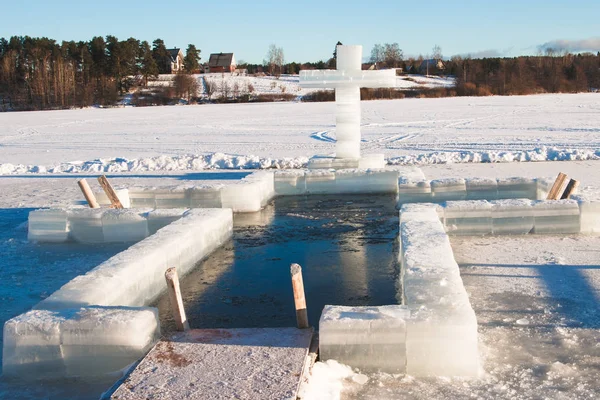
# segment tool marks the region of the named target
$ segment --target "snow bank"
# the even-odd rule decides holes
[[[81,161],[67,162],[52,166],[13,164],[8,163],[0,164],[0,175],[39,173],[59,174],[64,173],[109,173],[163,171],[175,171],[262,169],[292,169],[307,168],[310,159],[304,156],[280,158],[261,157],[253,155],[236,155],[217,152],[203,155],[160,156],[136,159],[119,158],[97,159],[83,162]],[[549,161],[571,161],[600,160],[600,150],[564,149],[541,147],[528,151],[518,151],[514,152],[500,151],[482,151],[440,152],[404,155],[387,159],[387,165],[420,165],[458,163],[495,163]]]

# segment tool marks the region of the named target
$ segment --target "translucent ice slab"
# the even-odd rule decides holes
[[[406,360],[405,351],[406,321],[409,317],[409,312],[404,306],[394,305],[371,307],[356,307],[334,306],[327,305],[324,309],[319,322],[319,347],[321,360],[333,359],[363,371],[380,371],[390,373],[401,373],[405,371]]]
[[[160,229],[179,219],[186,213],[188,209],[184,208],[178,208],[180,209],[173,208],[175,209],[158,209],[150,211],[146,215],[148,227],[148,231],[150,235],[154,234]]]
[[[327,70],[306,70],[300,71],[300,86],[307,88],[333,88],[354,87],[358,85],[361,87],[375,88],[392,87],[396,87],[396,79],[395,70],[391,69],[390,70],[370,71],[353,70],[349,71]]]
[[[149,210],[131,209],[111,209],[105,211],[101,217],[104,242],[136,242],[148,237],[148,226],[147,221],[143,214]]]
[[[581,233],[587,234],[598,235],[600,234],[600,200],[599,198],[582,195],[579,195],[572,197],[577,200],[580,208],[580,227]]]
[[[104,238],[102,221],[102,217],[106,209],[99,208],[95,209],[87,208],[85,209],[77,209],[69,210],[68,217],[70,229],[69,236],[75,241],[82,243],[104,243]]]
[[[447,179],[433,180],[431,183],[431,187],[433,195],[433,201],[437,203],[447,201],[451,201],[464,200],[467,195],[465,179],[459,178],[449,178]]]
[[[305,170],[282,170],[280,171],[276,171],[274,175],[274,181],[275,193],[278,195],[302,195],[306,193],[306,189]]]
[[[124,208],[130,208],[131,206],[128,189],[115,189],[118,198]],[[96,199],[101,206],[108,206],[112,204],[104,191],[100,192],[94,192]]]
[[[534,233],[539,234],[554,234],[558,233],[567,234],[580,232],[580,210],[577,201],[573,200],[556,200],[554,201],[537,201],[533,203],[534,223]]]
[[[483,200],[473,200],[469,201],[461,201],[457,202],[449,201],[444,209],[444,223],[448,234],[455,235],[488,235],[492,233],[492,204]]]
[[[68,222],[67,211],[62,209],[47,209],[43,210],[37,210],[29,212],[28,225],[28,240],[32,241],[53,242],[65,242],[68,238]]]
[[[527,234],[531,232],[533,228],[534,222],[532,201],[523,199],[513,199],[511,200],[498,200],[492,202],[492,210],[493,234],[500,235],[512,235]]]
[[[306,185],[306,190],[308,194],[335,194],[337,189],[336,186],[336,177],[335,172],[327,170],[310,170],[305,173]]]
[[[34,310],[20,315],[6,322],[4,326],[3,355],[3,375],[8,376],[17,376],[21,379],[29,379],[103,375],[121,370],[144,355],[160,335],[159,321],[157,309],[151,308],[119,308],[91,307],[58,311]]]
[[[398,182],[398,206],[409,203],[427,203],[433,201],[433,194],[431,188],[431,182],[427,180],[422,180],[414,181],[401,176]]]
[[[516,178],[502,178],[497,180],[498,184],[498,199],[528,199],[535,200],[537,197],[537,182],[532,178],[514,177]]]
[[[218,208],[222,207],[221,198],[221,191],[224,185],[201,185],[188,189],[188,195],[190,203],[190,208]]]
[[[490,178],[471,178],[465,180],[466,189],[467,193],[466,198],[468,200],[494,200],[498,198],[498,185],[496,179]]]

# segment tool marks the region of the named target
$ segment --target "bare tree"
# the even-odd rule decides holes
[[[266,60],[264,60],[264,64],[268,67],[269,73],[279,78],[282,72],[284,63],[284,53],[282,48],[278,47],[274,44],[270,44]]]
[[[180,98],[184,98],[189,101],[193,97],[197,95],[198,85],[196,79],[192,75],[184,73],[178,73],[174,78],[174,87],[176,96]]]
[[[442,52],[442,48],[438,45],[436,44],[432,49],[432,58],[436,60],[441,60],[443,57]]]
[[[370,62],[377,64],[378,67],[397,68],[402,61],[403,57],[403,52],[399,47],[398,43],[386,43],[382,45],[378,43],[374,45],[371,51]]]
[[[208,100],[211,100],[212,95],[213,95],[216,90],[216,86],[215,82],[211,79],[211,80],[204,78],[204,87]]]
[[[385,54],[384,47],[380,44],[375,44],[372,49],[371,52],[370,59],[370,63],[377,64],[382,64],[385,60]]]

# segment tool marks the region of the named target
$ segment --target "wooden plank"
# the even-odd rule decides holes
[[[111,399],[125,400],[155,398],[212,400],[217,399],[273,399],[296,398],[306,361],[313,334],[313,329],[281,328],[243,328],[241,329],[220,329],[190,330],[160,341],[139,364],[112,395]]]
[[[572,179],[571,178],[565,189],[561,197],[561,199],[569,199],[571,195],[575,194],[575,193],[579,186],[580,182],[576,180]]]
[[[97,178],[104,191],[111,202],[113,208],[117,208],[120,209],[124,208],[119,199],[116,193],[111,185],[105,175],[103,175]]]
[[[549,193],[548,192],[547,200],[558,200],[563,192],[563,189],[567,183],[568,177],[567,175],[563,173],[559,173]]]
[[[175,267],[171,267],[165,272],[165,276],[169,298],[175,322],[176,327],[178,331],[185,331],[190,329],[189,323],[186,317],[182,299],[178,276],[177,272]]]
[[[100,208],[100,206],[97,200],[85,178],[78,181],[78,185],[83,193],[86,200],[87,201],[90,208]]]
[[[297,325],[299,329],[304,329],[309,327],[306,304],[304,288],[303,284],[302,271],[301,266],[297,264],[291,264],[291,275],[294,297],[296,312],[297,321]]]

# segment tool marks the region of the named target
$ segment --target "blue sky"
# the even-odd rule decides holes
[[[283,48],[286,61],[314,61],[330,58],[337,40],[347,44],[363,44],[366,58],[373,44],[398,42],[406,56],[426,55],[438,43],[446,57],[458,54],[513,56],[523,54],[536,54],[539,47],[547,44],[569,48],[574,51],[587,50],[600,51],[600,0],[579,0],[572,2],[553,0],[508,0],[491,2],[486,0],[420,1],[363,0],[329,1],[322,0],[284,1],[263,0],[195,1],[179,0],[175,2],[147,0],[96,1],[29,0],[8,2],[1,9],[0,38],[16,35],[44,36],[59,40],[88,40],[95,36],[115,35],[120,39],[131,37],[151,42],[156,38],[162,38],[168,47],[185,47],[191,42],[201,49],[203,61],[213,52],[234,52],[238,60],[261,63],[271,42]]]

